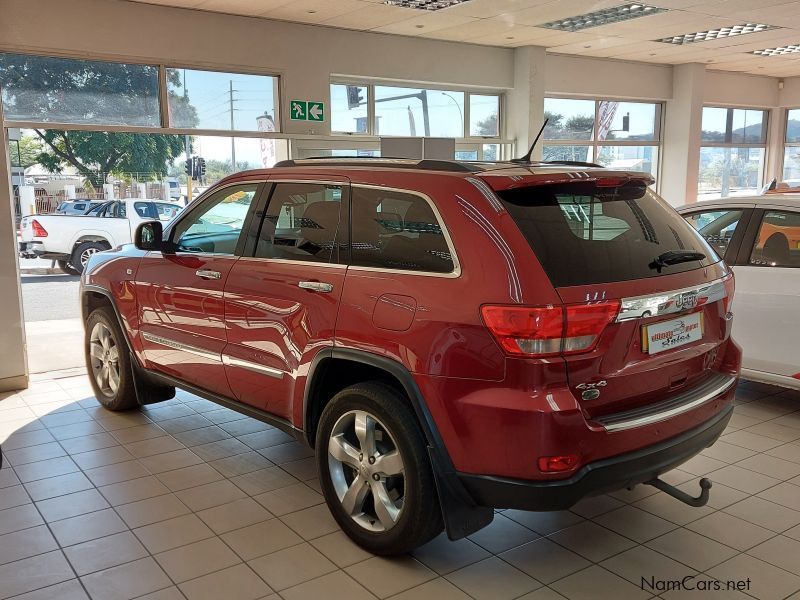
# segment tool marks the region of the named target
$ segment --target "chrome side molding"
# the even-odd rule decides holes
[[[625,298],[621,300],[620,310],[615,322],[621,322],[631,320],[680,312],[717,301],[725,298],[727,293],[724,284],[724,280],[720,278],[711,282],[691,287],[656,294]]]

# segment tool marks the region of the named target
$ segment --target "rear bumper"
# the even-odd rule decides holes
[[[685,462],[716,441],[727,425],[733,413],[733,405],[728,405],[719,413],[698,427],[659,443],[628,453],[622,454],[588,464],[570,478],[562,480],[540,481],[525,480],[459,473],[459,479],[478,505],[496,508],[509,508],[544,511],[567,509],[584,497],[625,488],[651,480]]]
[[[40,258],[56,260],[69,260],[69,255],[61,253],[48,252],[43,247],[42,242],[19,242],[19,255],[23,258]]]

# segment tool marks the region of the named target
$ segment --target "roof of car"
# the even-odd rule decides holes
[[[779,194],[773,193],[759,195],[735,196],[700,200],[677,207],[678,212],[683,212],[696,209],[705,206],[717,206],[721,205],[742,206],[746,205],[767,206],[784,206],[792,208],[800,208],[800,193]]]

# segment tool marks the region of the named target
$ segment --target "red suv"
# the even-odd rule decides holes
[[[113,411],[171,398],[176,386],[282,429],[316,449],[319,478],[330,509],[345,533],[373,553],[392,554],[415,548],[445,529],[456,540],[490,523],[494,508],[565,510],[585,496],[646,483],[682,495],[657,478],[716,441],[730,418],[741,353],[730,336],[733,275],[708,244],[649,188],[650,175],[575,163],[484,163],[375,159],[313,159],[282,162],[272,169],[239,173],[215,185],[168,225],[145,223],[137,231],[135,245],[93,255],[82,281],[87,365],[98,400]]]

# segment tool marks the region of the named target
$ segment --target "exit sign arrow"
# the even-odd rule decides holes
[[[308,110],[307,114],[310,121],[324,121],[324,106],[322,102],[316,102],[308,101]]]

